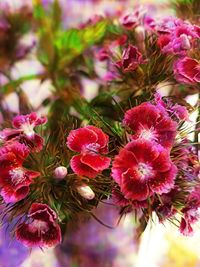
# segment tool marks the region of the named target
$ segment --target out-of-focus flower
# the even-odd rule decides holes
[[[133,139],[137,139],[140,138],[144,139],[161,144],[164,148],[170,148],[173,144],[175,139],[177,127],[177,123],[170,118],[167,114],[163,112],[157,107],[148,102],[146,102],[125,112],[124,124],[130,127],[134,132],[132,136]]]
[[[39,125],[46,123],[47,119],[46,117],[38,117],[36,113],[32,111],[32,113],[25,115],[20,115],[16,116],[13,120],[13,127],[16,129],[7,128],[2,131],[0,131],[0,143],[5,142],[10,140],[14,138],[23,139],[25,139],[25,143],[33,150],[35,151],[39,151],[42,149],[44,141],[42,137],[35,133],[34,128]]]
[[[163,20],[160,25],[158,24],[156,29],[159,34],[161,34],[158,38],[158,44],[162,51],[162,52],[166,53],[179,54],[185,54],[187,50],[189,50],[194,44],[194,40],[198,38],[198,35],[195,29],[195,25],[193,25],[188,22],[186,22],[176,18],[172,18],[168,18]]]
[[[119,185],[122,193],[124,194],[125,198],[130,199],[137,200],[141,201],[146,199],[154,193],[160,194],[169,192],[169,190],[173,188],[176,175],[177,169],[170,159],[169,152],[163,148],[160,145],[156,145],[149,141],[144,140],[140,139],[140,140],[129,142],[124,148],[120,150],[119,154],[115,157],[112,168],[112,176]]]
[[[56,214],[48,205],[40,203],[33,203],[29,211],[28,216],[28,221],[27,223],[23,223],[18,226],[16,230],[16,238],[23,244],[28,247],[51,247],[56,245],[60,243],[61,241],[61,231],[59,226],[56,221],[57,220],[57,216]]]
[[[195,84],[200,82],[200,64],[197,60],[187,57],[183,57],[185,58],[178,59],[174,64],[174,73],[176,80],[182,83],[191,84]]]
[[[91,178],[95,177],[99,173],[110,166],[110,158],[103,156],[108,153],[108,143],[109,139],[107,135],[100,129],[96,127],[92,126],[85,126],[87,127],[77,129],[71,131],[67,139],[67,146],[72,150],[80,153],[79,155],[73,156],[70,162],[70,165],[74,172],[79,175],[87,176]]]
[[[123,51],[122,58],[120,61],[118,61],[115,63],[118,68],[119,68],[124,72],[131,72],[136,70],[140,64],[144,64],[145,62],[145,60],[143,60],[142,55],[135,46],[129,45],[128,48],[127,48]]]
[[[146,11],[144,8],[140,7],[138,8],[136,8],[136,10],[134,12],[124,15],[120,18],[120,24],[127,29],[130,30],[134,28],[140,24],[141,23],[142,23],[144,15],[145,15]]]
[[[198,210],[200,206],[200,192],[199,188],[195,188],[189,195],[187,199],[185,208],[182,209],[183,215],[180,226],[180,232],[185,235],[191,235],[193,234],[193,230],[192,225],[193,224],[198,221],[198,220],[200,217]]]
[[[25,145],[18,142],[13,142],[0,149],[0,186],[1,190],[0,193],[6,203],[14,203],[23,199],[28,195],[29,191],[29,186],[32,182],[32,180],[40,175],[40,173],[32,170],[25,169],[22,165],[29,153],[29,149]]]

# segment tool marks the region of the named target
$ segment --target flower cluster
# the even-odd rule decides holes
[[[39,152],[43,147],[43,138],[34,131],[34,127],[46,123],[46,117],[38,117],[36,113],[34,112],[27,115],[19,115],[14,118],[12,122],[14,129],[6,128],[0,132],[1,143],[0,152],[0,194],[2,197],[4,202],[11,205],[24,199],[30,194],[30,185],[34,183],[34,179],[40,176],[40,172],[36,171],[30,170],[23,166],[30,153],[35,152]],[[40,203],[33,203],[29,211],[28,218],[28,223],[21,223],[16,230],[16,238],[28,247],[37,246],[52,246],[58,244],[61,239],[61,234],[59,225],[56,222],[57,216],[53,210],[48,205]]]

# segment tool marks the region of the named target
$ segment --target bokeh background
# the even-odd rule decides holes
[[[176,227],[168,224],[163,225],[158,223],[155,217],[154,222],[148,225],[139,242],[134,231],[133,224],[133,219],[131,215],[128,215],[121,220],[118,226],[111,230],[103,226],[93,219],[89,221],[84,221],[80,224],[78,229],[72,229],[70,236],[66,236],[62,245],[55,249],[42,250],[38,249],[29,250],[23,247],[15,241],[9,238],[9,229],[1,228],[0,233],[0,267],[78,267],[77,260],[82,261],[81,267],[104,267],[108,266],[119,267],[195,267],[200,266],[200,232],[199,225],[196,225],[195,234],[191,237],[185,237],[181,236]],[[59,0],[63,10],[63,25],[67,28],[76,25],[85,21],[92,16],[96,14],[100,15],[107,14],[121,13],[125,10],[131,10],[137,5],[143,5],[147,8],[149,13],[155,17],[160,17],[175,14],[171,8],[168,0],[143,0],[139,1],[133,0],[92,0]],[[45,113],[45,109],[40,109],[40,104],[47,96],[51,94],[51,85],[47,80],[41,85],[39,80],[36,79],[22,83],[21,87],[30,98],[31,103],[36,110],[41,114]],[[28,58],[15,65],[12,71],[12,77],[16,79],[22,76],[34,74],[42,71],[42,66],[34,59],[34,51]],[[108,203],[101,206],[98,210],[98,216],[109,225],[116,226],[118,219],[118,210]],[[0,0],[0,9],[15,8],[25,4],[32,6],[32,0]],[[89,98],[96,93],[96,84],[83,79],[84,90]],[[14,92],[6,100],[5,104],[13,111],[18,111],[18,99]],[[30,34],[24,38],[24,43],[30,43],[35,41],[35,36]],[[186,100],[192,104],[196,102],[197,96],[195,95]],[[51,0],[43,0],[43,4],[48,6]],[[5,83],[4,78],[0,77],[0,86]]]

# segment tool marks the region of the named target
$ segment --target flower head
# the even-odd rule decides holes
[[[133,71],[137,69],[139,65],[145,63],[145,62],[142,57],[142,54],[138,51],[137,47],[130,45],[129,44],[128,48],[127,48],[123,51],[122,58],[120,61],[116,62],[116,66],[120,68],[124,72],[129,72]]]
[[[27,247],[51,247],[56,245],[60,243],[61,241],[61,231],[59,226],[56,221],[57,220],[57,216],[56,214],[48,205],[39,203],[33,203],[29,211],[28,217],[28,221],[27,223],[23,223],[18,226],[16,232],[16,238]]]
[[[15,139],[20,139],[22,142],[25,141],[25,143],[35,151],[37,152],[41,150],[43,146],[43,138],[37,134],[35,133],[34,128],[39,125],[46,123],[47,120],[46,117],[38,117],[36,113],[32,111],[32,113],[25,115],[19,115],[14,118],[12,122],[14,129],[8,128],[7,128],[2,131],[0,131],[0,142],[5,142],[17,138]]]
[[[29,191],[29,186],[32,182],[32,180],[40,175],[40,173],[35,171],[29,170],[23,167],[22,165],[29,153],[29,149],[25,145],[18,142],[13,142],[0,149],[0,194],[3,198],[6,203],[14,203],[23,199],[28,195]]]
[[[108,136],[100,129],[94,126],[85,126],[87,127],[77,129],[71,131],[67,139],[67,146],[72,150],[80,153],[80,154],[72,157],[70,164],[71,167],[76,174],[90,177],[91,178],[95,177],[99,173],[110,166],[110,158],[103,156],[108,153]]]
[[[124,194],[125,198],[135,200],[141,201],[146,199],[154,193],[160,194],[169,192],[170,189],[173,188],[176,175],[177,169],[174,165],[170,159],[169,152],[159,145],[156,145],[149,141],[145,140],[136,140],[138,141],[133,141],[127,144],[124,148],[120,150],[119,154],[115,157],[112,168],[112,176],[119,185],[122,193]]]
[[[173,144],[175,139],[177,127],[177,123],[171,119],[168,115],[159,108],[155,106],[148,102],[145,102],[140,105],[129,110],[125,114],[124,121],[123,121],[125,125],[129,126],[134,133],[132,136],[133,139],[137,139],[140,138],[144,139],[161,144],[164,148],[170,148]]]
[[[200,83],[200,64],[197,60],[187,57],[183,57],[185,58],[177,59],[179,60],[175,61],[174,68],[174,73],[176,80],[182,83],[191,84],[193,84]]]

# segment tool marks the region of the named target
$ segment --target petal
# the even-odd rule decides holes
[[[29,211],[29,217],[42,221],[46,221],[54,223],[53,222],[57,219],[57,215],[54,210],[51,209],[48,205],[40,203],[33,203]]]
[[[168,193],[174,186],[174,182],[176,177],[177,171],[177,170],[176,166],[172,164],[170,170],[169,170],[165,172],[159,172],[153,177],[149,180],[149,185],[152,191],[159,194],[166,193]]]
[[[133,153],[138,163],[139,162],[147,162],[147,163],[155,160],[159,155],[160,145],[155,144],[149,141],[141,139],[139,139],[128,143],[124,148]]]
[[[148,198],[149,196],[149,190],[147,185],[144,180],[143,182],[140,178],[137,171],[132,169],[127,169],[129,170],[122,175],[121,190],[127,199],[142,201]]]
[[[33,124],[37,119],[37,114],[35,112],[25,115],[19,115],[14,118],[12,122],[13,127],[15,127],[15,128],[19,129],[23,126],[22,125],[29,123],[27,124]]]
[[[53,247],[61,243],[62,238],[61,235],[61,230],[58,224],[56,223],[52,224],[51,223],[49,229],[46,233],[42,234],[42,241],[41,246],[48,247]]]
[[[110,164],[111,159],[107,157],[102,156],[97,154],[84,154],[86,155],[82,155],[80,159],[82,163],[90,167],[96,171],[98,172],[108,168]]]
[[[69,148],[70,149],[77,152],[81,152],[83,148],[87,145],[92,143],[96,143],[98,139],[98,137],[96,133],[92,130],[88,129],[85,127],[84,128],[80,128],[75,130],[72,130],[69,134],[67,138],[67,145]]]
[[[108,147],[107,147],[109,140],[109,138],[107,134],[106,134],[100,129],[94,126],[89,125],[89,126],[84,127],[95,132],[96,133],[98,138],[96,142],[97,143],[99,144],[101,148],[105,148],[105,152],[101,151],[99,152],[102,153],[107,153],[108,151]]]
[[[76,155],[78,156],[73,156],[70,162],[70,165],[73,171],[78,175],[82,176],[86,176],[90,178],[93,178],[97,176],[98,172],[93,169],[87,165],[82,163],[81,161],[81,157],[83,156],[79,155]]]
[[[27,247],[53,247],[61,243],[61,231],[59,225],[55,223],[48,223],[44,224],[43,228],[41,229],[35,225],[33,220],[33,223],[27,224],[23,224],[19,225],[16,231],[16,236],[17,240]],[[40,224],[40,221],[37,222]]]
[[[121,181],[122,173],[126,172],[129,168],[132,168],[137,165],[137,160],[135,156],[132,152],[127,150],[128,149],[122,148],[119,153],[115,158],[112,165],[112,176],[116,182],[120,185]]]
[[[148,102],[146,102],[125,112],[125,116],[123,122],[126,125],[130,127],[133,131],[137,131],[138,130],[142,127],[146,128],[146,127],[150,129],[153,125],[154,127],[157,120],[160,116],[160,111],[155,106]],[[142,113],[142,117],[141,115]]]
[[[168,171],[171,167],[172,163],[170,159],[169,151],[164,149],[162,149],[159,155],[152,163],[154,170],[158,171],[159,172],[164,172]]]
[[[25,246],[28,247],[32,247],[41,246],[41,237],[38,233],[38,231],[33,231],[29,224],[27,224],[23,223],[25,224],[20,224],[17,228],[15,233],[16,237],[16,239],[20,242]]]
[[[14,188],[7,186],[6,188],[6,186],[2,188],[0,194],[3,198],[6,203],[14,203],[19,201],[25,198],[29,193],[29,186],[23,186],[19,187],[16,191]]]

